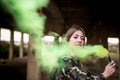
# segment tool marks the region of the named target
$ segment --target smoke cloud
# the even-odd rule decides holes
[[[43,7],[48,6],[46,5],[50,2],[47,0],[1,0],[2,4],[8,12],[10,12],[14,18],[18,28],[23,31],[29,33],[32,38],[33,42],[30,44],[32,44],[32,48],[35,49],[35,52],[38,58],[39,62],[40,65],[45,69],[49,71],[50,71],[56,67],[60,66],[59,61],[59,59],[63,57],[64,56],[69,56],[67,55],[75,56],[84,60],[88,57],[92,55],[93,57],[93,55],[98,58],[103,58],[107,56],[108,52],[108,50],[101,45],[87,45],[83,47],[78,47],[71,45],[66,41],[65,40],[63,44],[56,44],[48,45],[43,42],[42,41],[43,32],[46,18],[47,17],[43,15],[45,14],[38,14],[37,10],[42,8]]]

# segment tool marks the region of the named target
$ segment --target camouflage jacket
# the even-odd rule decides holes
[[[90,74],[90,71],[89,73],[85,66],[81,65],[80,61],[74,57],[68,56],[64,57],[62,60],[58,61],[61,63],[62,61],[62,65],[59,65],[61,66],[54,71],[54,75],[53,75],[51,80],[105,80],[103,76],[100,74],[93,74],[95,75]]]

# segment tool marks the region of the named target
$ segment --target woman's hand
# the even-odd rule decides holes
[[[103,73],[101,74],[105,77],[103,78],[106,78],[112,75],[115,71],[115,66],[116,64],[113,60],[107,64]]]

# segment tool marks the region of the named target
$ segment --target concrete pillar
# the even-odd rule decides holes
[[[28,53],[27,66],[27,80],[42,80],[39,78],[41,78],[40,73],[39,70],[40,72],[39,68],[40,70],[36,56],[34,53],[32,53],[31,45],[32,41],[31,42],[32,39],[30,35],[30,39],[28,40],[30,40],[28,48]]]
[[[46,28],[45,31],[46,29],[45,34],[46,34],[50,31],[57,32],[55,33],[61,34],[62,34],[62,33],[64,29],[63,25],[64,27],[64,20],[62,15],[58,8],[54,3],[55,2],[50,1],[50,2],[47,8],[45,9],[50,13],[46,14],[47,16],[46,24]],[[57,28],[57,29],[56,30],[56,28]]]
[[[23,50],[24,46],[23,37],[23,33],[21,33],[21,40],[19,50],[19,58],[23,58]]]
[[[13,53],[14,41],[14,31],[12,29],[10,32],[11,36],[10,34],[10,39],[9,52],[9,57],[7,58],[12,59],[13,59]]]

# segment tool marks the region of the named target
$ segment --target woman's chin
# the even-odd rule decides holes
[[[83,45],[79,44],[75,44],[75,46],[80,46],[81,47]]]

